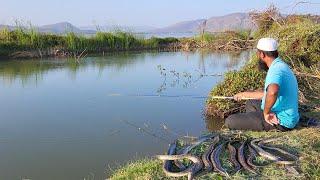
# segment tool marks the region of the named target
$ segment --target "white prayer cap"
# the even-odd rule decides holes
[[[258,49],[262,51],[276,51],[278,48],[278,44],[276,40],[272,38],[263,38],[259,40],[257,45],[257,49]]]

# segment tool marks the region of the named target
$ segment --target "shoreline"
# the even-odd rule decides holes
[[[141,52],[148,51],[171,52],[190,52],[200,50],[206,50],[214,52],[240,52],[252,49],[252,44],[250,41],[249,45],[243,46],[240,48],[236,48],[238,47],[232,48],[228,47],[228,49],[223,49],[227,45],[221,45],[207,44],[200,47],[196,44],[190,45],[195,40],[191,39],[184,39],[184,41],[180,41],[177,43],[170,44],[163,46],[152,48],[141,48],[121,49],[115,50],[89,51],[83,50],[81,53],[80,51],[75,53],[64,49],[52,48],[44,50],[28,50],[14,51],[7,55],[0,55],[0,61],[7,60],[31,59],[54,58],[66,58],[71,57],[78,59],[85,57],[85,56],[98,55],[104,56],[104,55],[109,53],[126,52]]]

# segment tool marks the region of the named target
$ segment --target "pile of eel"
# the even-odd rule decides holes
[[[177,177],[188,176],[188,180],[192,180],[195,176],[206,173],[215,172],[223,176],[229,177],[229,175],[237,172],[242,169],[256,175],[260,174],[257,169],[272,163],[282,164],[290,171],[299,174],[292,166],[297,164],[298,158],[297,156],[286,151],[280,148],[270,146],[267,144],[278,140],[279,138],[258,139],[244,140],[233,140],[225,138],[219,135],[209,135],[200,137],[193,143],[185,146],[178,150],[177,149],[177,141],[170,144],[167,155],[157,155],[157,158],[164,161],[163,170],[166,175],[170,177]],[[201,157],[191,154],[190,151],[204,142],[209,144],[208,148],[204,152]],[[222,164],[221,157],[224,151],[228,151],[228,161],[232,163],[232,171],[225,169]],[[268,164],[259,165],[253,161],[259,156],[260,156],[268,160]],[[182,162],[185,158],[193,163],[186,167]]]

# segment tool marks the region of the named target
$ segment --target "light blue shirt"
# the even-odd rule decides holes
[[[298,84],[295,76],[290,67],[279,58],[276,58],[272,63],[268,70],[265,82],[264,91],[264,96],[262,100],[261,109],[264,110],[266,92],[267,88],[270,84],[276,84],[279,86],[279,90],[277,99],[271,110],[273,112],[277,115],[281,125],[288,128],[294,128],[299,121],[298,102]]]

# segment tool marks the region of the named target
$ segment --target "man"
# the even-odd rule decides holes
[[[242,92],[235,95],[233,99],[238,100],[248,98],[257,99],[248,101],[246,102],[246,112],[244,113],[235,114],[231,115],[226,119],[225,124],[230,129],[250,130],[261,131],[268,131],[273,129],[277,129],[281,131],[285,131],[293,129],[297,124],[299,120],[298,105],[298,86],[296,78],[294,74],[287,64],[282,61],[278,55],[278,50],[277,52],[278,45],[277,41],[271,38],[261,38],[257,45],[257,55],[259,58],[259,64],[260,68],[268,70],[265,81],[264,90],[251,92]]]

